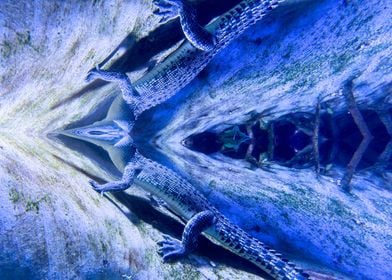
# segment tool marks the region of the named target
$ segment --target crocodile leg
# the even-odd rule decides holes
[[[128,163],[124,169],[124,171],[121,180],[111,182],[103,184],[99,184],[91,179],[89,182],[93,189],[101,193],[112,191],[122,191],[129,188],[133,183],[135,177],[139,174],[142,169],[143,165],[142,161],[140,160],[140,156],[138,156],[138,152],[137,151],[133,159]]]
[[[196,48],[204,51],[208,51],[212,50],[215,44],[214,40],[214,36],[198,24],[196,17],[196,13],[194,9],[188,4],[183,0],[154,0],[154,4],[159,8],[153,13],[160,16],[161,16],[161,22],[164,22],[175,17],[179,16],[183,32],[188,41]]]
[[[100,79],[111,82],[116,82],[119,86],[123,96],[124,101],[132,107],[135,107],[140,100],[140,95],[134,88],[131,82],[128,77],[125,73],[111,71],[101,70],[98,65],[96,68],[89,71],[86,78],[86,82],[90,82],[96,79]]]
[[[197,244],[197,239],[200,234],[205,230],[210,227],[215,223],[215,214],[211,211],[207,210],[198,213],[191,218],[187,223],[184,229],[181,241],[167,235],[164,235],[164,240],[157,243],[162,247],[159,250],[159,252],[162,256],[164,261],[168,261],[185,256],[191,252],[196,248]]]
[[[349,162],[347,168],[346,172],[341,181],[341,186],[345,191],[350,191],[350,182],[352,178],[356,168],[364,154],[373,137],[361,113],[356,104],[354,96],[352,90],[353,84],[352,80],[348,80],[343,87],[343,93],[348,104],[349,110],[355,123],[359,129],[363,137],[362,141]]]

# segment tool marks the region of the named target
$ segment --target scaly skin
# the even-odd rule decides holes
[[[160,251],[165,261],[182,257],[190,253],[196,246],[197,238],[203,231],[209,239],[255,264],[276,279],[307,279],[308,275],[304,273],[293,264],[283,259],[273,250],[268,249],[262,242],[252,237],[237,226],[231,223],[200,193],[187,181],[169,169],[155,162],[145,158],[136,151],[134,158],[127,164],[121,180],[100,185],[93,181],[89,182],[97,192],[120,191],[127,189],[134,183],[153,195],[158,197],[166,203],[168,208],[180,217],[188,221],[183,232],[182,240],[178,240],[166,235],[163,240],[157,244],[161,245]]]
[[[254,24],[275,8],[280,1],[276,0],[245,0],[209,24],[204,29],[199,26],[191,12],[190,8],[183,4],[182,0],[153,1],[159,8],[158,14],[162,15],[165,20],[179,15],[184,33],[188,40],[186,41],[165,60],[154,68],[151,71],[131,85],[129,80],[124,73],[108,72],[103,70],[97,69],[90,71],[88,81],[99,78],[105,80],[118,82],[122,88],[124,100],[131,105],[136,119],[143,112],[165,101],[175,94],[197,76],[217,53],[241,34],[241,33]],[[135,100],[131,99],[136,96]]]

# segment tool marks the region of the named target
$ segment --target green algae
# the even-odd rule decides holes
[[[17,188],[11,188],[9,191],[9,197],[12,203],[16,203],[20,201],[21,197],[21,196],[17,190],[15,189]]]
[[[49,202],[50,200],[49,196],[48,195],[44,195],[43,197],[37,199],[27,198],[25,201],[25,208],[26,212],[32,211],[36,213],[37,214],[39,213],[40,207],[42,202]]]
[[[38,215],[40,208],[41,204],[44,202],[46,203],[50,201],[50,197],[47,195],[37,198],[31,198],[30,196],[26,197],[25,196],[22,192],[18,191],[15,187],[13,187],[9,190],[8,194],[10,200],[13,204],[22,203],[26,212],[30,212],[30,211],[34,212]]]

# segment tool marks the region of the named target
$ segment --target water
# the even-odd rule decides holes
[[[178,20],[158,25],[147,2],[117,3],[110,1],[87,3],[44,3],[38,0],[30,6],[21,2],[19,9],[10,0],[2,3],[1,31],[0,146],[0,279],[231,279],[255,279],[270,277],[257,267],[202,237],[195,253],[176,263],[162,263],[156,243],[165,234],[181,239],[183,222],[162,204],[159,197],[152,197],[135,186],[124,192],[100,195],[92,190],[88,179],[101,183],[120,179],[125,165],[132,159],[136,147],[141,154],[174,171],[187,180],[230,220],[307,271],[347,279],[391,279],[392,248],[391,143],[390,127],[392,115],[391,84],[391,5],[386,1],[326,1],[291,1],[248,30],[218,54],[196,78],[172,98],[142,114],[129,131],[120,121],[131,123],[133,119],[117,85],[98,81],[86,85],[83,79],[90,68],[99,63],[103,69],[126,72],[134,82],[156,67],[177,47],[182,35]],[[353,118],[345,89],[346,81],[352,81],[351,93],[373,137],[365,148],[361,147],[364,137]],[[196,4],[203,24],[235,5],[236,0]],[[133,142],[114,146],[129,133]],[[83,134],[83,128],[94,126],[93,132]],[[350,174],[349,163],[358,162]]]

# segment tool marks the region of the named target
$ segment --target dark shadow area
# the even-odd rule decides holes
[[[228,144],[232,146],[238,142],[230,133],[227,138],[221,136],[227,131],[233,131],[233,126],[222,132],[212,132],[208,131],[192,135],[183,140],[182,144],[189,149],[209,155],[216,153],[220,153],[230,158],[243,159],[250,162],[259,160],[260,150],[265,152],[269,144],[269,134],[273,135],[271,143],[273,152],[265,159],[276,164],[297,169],[315,167],[315,160],[313,146],[317,144],[319,159],[318,164],[322,167],[323,173],[331,166],[346,170],[354,154],[358,150],[363,138],[351,114],[344,109],[333,113],[323,112],[320,115],[318,138],[313,139],[313,132],[315,125],[315,114],[311,112],[296,112],[285,114],[265,125],[265,130],[261,130],[258,121],[253,127],[253,133],[246,135],[250,138],[249,142],[253,145],[250,153],[245,149],[241,150],[241,145],[238,150],[232,148],[225,151],[222,147]],[[385,166],[385,171],[389,168],[391,157],[386,151],[389,143],[392,139],[388,131],[388,120],[392,119],[388,110],[366,109],[359,109],[373,138],[361,157],[356,172],[365,169],[378,173],[380,166]],[[239,125],[241,133],[246,134],[250,129],[246,130],[243,125]],[[255,157],[250,159],[249,155]],[[254,130],[255,126],[259,131]]]
[[[55,137],[59,141],[65,146],[69,148],[82,154],[93,161],[98,166],[107,172],[117,177],[121,177],[121,172],[115,167],[110,158],[107,152],[102,148],[98,146],[85,141],[80,140],[63,135],[58,134],[50,137]],[[90,176],[76,166],[72,165],[76,169],[86,175]],[[67,161],[60,158],[55,156],[64,162]],[[68,166],[71,164],[67,162]]]
[[[105,180],[92,174],[77,166],[71,162],[66,160],[62,158],[57,156],[57,155],[52,154],[56,159],[71,167],[75,170],[79,172],[93,180],[99,183],[103,183],[106,182]]]
[[[111,105],[116,97],[116,94],[105,99],[101,102],[94,108],[92,112],[91,112],[81,119],[69,124],[62,129],[64,130],[81,127],[93,124],[93,123],[104,119],[106,116]]]
[[[0,271],[1,279],[7,280],[10,279],[25,279],[38,280],[42,279],[42,275],[36,270],[31,267],[31,264],[25,264],[21,265],[21,263],[17,262],[14,263],[0,264]]]
[[[189,149],[209,155],[214,153],[219,152],[223,144],[220,140],[217,133],[209,131],[205,131],[205,132],[192,135],[183,140],[182,145]]]
[[[358,167],[358,170],[370,167],[375,165],[379,160],[380,156],[385,149],[389,141],[391,140],[387,131],[384,125],[375,111],[369,110],[364,110],[362,113],[364,117],[372,135],[374,137],[367,149]]]

